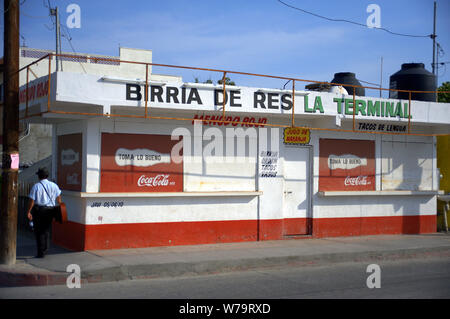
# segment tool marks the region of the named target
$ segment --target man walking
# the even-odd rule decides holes
[[[30,221],[33,220],[34,226],[34,230],[37,246],[37,258],[43,258],[49,247],[50,241],[50,230],[52,221],[55,215],[56,203],[61,204],[61,196],[60,198],[61,191],[55,183],[47,180],[49,174],[47,169],[44,167],[38,169],[37,173],[39,180],[31,189],[29,196],[30,200],[28,209],[27,216]]]

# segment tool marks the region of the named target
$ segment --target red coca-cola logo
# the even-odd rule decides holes
[[[354,177],[348,176],[345,178],[344,185],[347,186],[355,186],[366,185],[370,185],[371,183],[369,179],[368,181],[368,176],[360,176]]]
[[[148,186],[146,187],[166,186],[170,185],[169,184],[169,178],[170,174],[164,175],[166,174],[162,174],[151,177],[149,177],[145,175],[140,176],[137,183],[138,186],[141,187]]]

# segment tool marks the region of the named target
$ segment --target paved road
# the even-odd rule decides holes
[[[202,276],[189,276],[176,278],[131,280],[116,282],[83,285],[79,288],[70,289],[65,286],[26,287],[0,288],[0,298],[122,298],[150,298],[209,299],[213,298],[236,299],[252,299],[267,298],[274,299],[287,298],[292,299],[315,298],[450,298],[450,258],[415,259],[378,262],[381,270],[381,288],[368,289],[366,282],[371,273],[366,272],[368,263],[349,263],[331,264],[326,266],[288,267],[227,273],[223,274]]]

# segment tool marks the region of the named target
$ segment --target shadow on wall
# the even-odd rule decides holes
[[[432,190],[433,183],[432,174],[432,143],[408,142],[408,137],[405,137],[405,141],[383,141],[382,147],[383,161],[385,164],[387,157],[389,164],[382,176],[382,190],[409,190],[413,191],[422,190]],[[424,216],[418,215],[421,210],[421,205],[427,204],[431,200],[429,197],[409,196],[399,198],[394,205],[395,212],[401,212],[401,225],[402,233],[409,234],[415,234],[423,232],[429,232],[429,229],[425,229],[428,225],[421,225]],[[424,211],[424,213],[433,213]]]

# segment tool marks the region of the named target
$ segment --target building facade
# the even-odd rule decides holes
[[[151,62],[128,65],[120,60],[121,72],[80,73],[63,70],[36,79],[21,87],[21,113],[26,123],[51,123],[53,128],[52,159],[53,175],[62,189],[69,216],[68,223],[54,225],[53,238],[56,243],[74,250],[106,249],[282,239],[287,238],[349,236],[381,234],[426,233],[436,232],[436,209],[439,187],[436,152],[436,135],[450,133],[450,104],[353,96],[336,90],[331,93],[300,90],[283,90],[259,87],[229,86],[183,82],[180,77],[155,76],[150,72]]]

